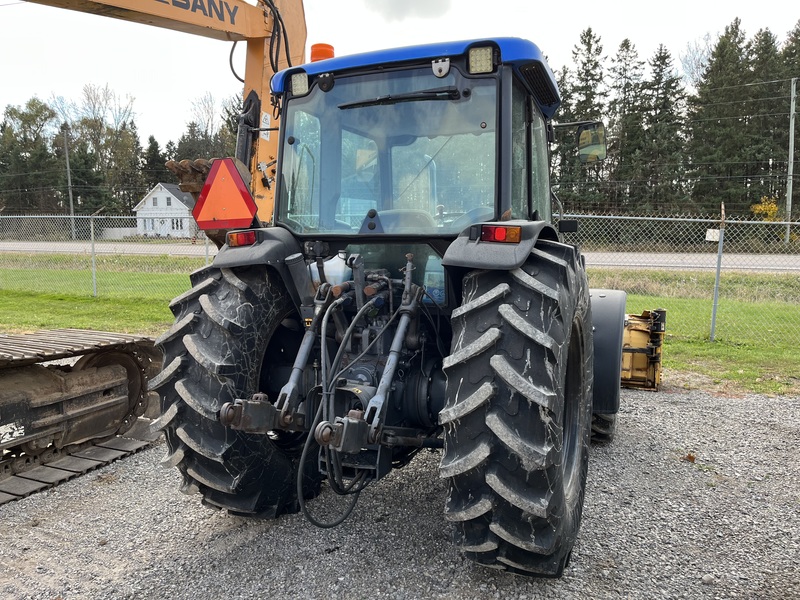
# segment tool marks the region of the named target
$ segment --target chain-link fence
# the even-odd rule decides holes
[[[190,215],[165,213],[157,218],[145,218],[110,216],[0,216],[0,289],[81,295],[136,297],[163,301],[184,292],[189,286],[188,273],[211,262],[217,248],[195,227]]]
[[[800,335],[800,223],[748,221],[727,221],[722,230],[719,218],[683,218],[564,215],[579,221],[578,233],[567,234],[568,241],[579,244],[585,254],[591,287],[622,289],[629,293],[628,312],[635,313],[654,308],[667,308],[668,333],[687,338],[708,339],[793,346]],[[0,289],[98,296],[121,296],[166,301],[189,288],[188,273],[212,261],[217,249],[191,224],[188,214],[164,214],[154,218],[96,216],[90,217],[0,216]]]
[[[578,243],[585,255],[591,286],[622,289],[629,293],[628,311],[637,313],[647,309],[667,308],[668,333],[689,338],[724,340],[733,343],[765,343],[794,346],[800,334],[800,223],[751,221],[688,217],[679,218],[582,215],[564,215],[579,221],[578,233],[568,234],[569,241]],[[671,313],[680,316],[679,320],[669,318]]]

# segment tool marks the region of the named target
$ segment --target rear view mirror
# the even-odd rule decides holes
[[[605,160],[607,147],[606,141],[605,128],[601,122],[583,123],[578,127],[577,134],[577,143],[580,161],[585,164],[589,164]]]

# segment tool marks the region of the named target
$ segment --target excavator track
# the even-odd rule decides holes
[[[161,357],[151,338],[107,332],[71,329],[61,329],[18,335],[0,335],[0,505],[51,487],[150,446],[159,437],[149,432],[149,423],[158,411],[157,395],[147,393],[147,381],[161,369]]]
[[[20,460],[16,457],[0,460],[0,505],[44,491],[79,476],[148,448],[152,446],[161,436],[150,432],[151,419],[140,417],[132,429],[122,436],[116,436],[100,442],[91,442],[59,450],[52,450],[39,457],[26,457]]]

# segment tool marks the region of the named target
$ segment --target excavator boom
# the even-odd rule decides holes
[[[30,0],[34,3],[155,26],[225,41],[243,41],[247,44],[243,94],[245,114],[240,126],[240,141],[237,145],[237,156],[254,176],[250,184],[251,192],[258,208],[258,217],[261,222],[268,223],[272,219],[273,197],[272,183],[277,155],[277,135],[271,135],[271,130],[277,129],[278,121],[266,99],[270,96],[270,80],[273,72],[305,61],[306,25],[302,0],[261,0],[255,5],[239,0]],[[279,50],[275,65],[270,50]],[[288,44],[288,57],[284,50]]]
[[[137,0],[27,0],[34,3],[72,10],[165,28],[222,40],[241,41],[268,36],[271,16],[261,7],[248,4],[240,0],[173,0],[153,0],[149,2]]]

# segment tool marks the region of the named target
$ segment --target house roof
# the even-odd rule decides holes
[[[168,193],[178,202],[183,205],[186,209],[191,210],[194,205],[194,200],[190,193],[181,191],[178,184],[164,183],[159,183],[148,192],[136,206],[133,210],[137,211],[145,207],[143,205],[146,199],[150,198],[154,193],[162,189]]]
[[[164,188],[179,201],[189,208],[191,208],[194,203],[191,195],[187,192],[182,192],[178,184],[159,183]]]

